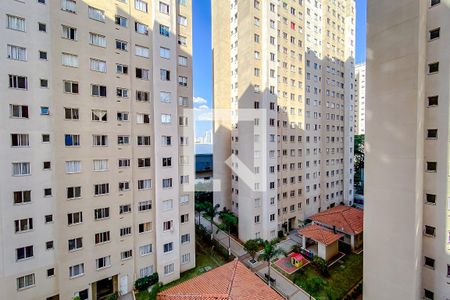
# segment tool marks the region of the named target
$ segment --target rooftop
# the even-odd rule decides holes
[[[332,231],[321,226],[317,225],[314,224],[301,229],[298,231],[300,235],[304,236],[317,242],[323,244],[327,246],[331,244],[340,239],[343,235],[341,234],[336,234],[332,232]]]
[[[157,297],[158,300],[175,300],[179,299],[194,300],[282,300],[283,298],[276,292],[269,287],[258,277],[254,274],[236,259],[222,266],[216,268],[201,275],[159,293]]]
[[[325,225],[331,228],[335,226],[339,230],[348,234],[352,235],[361,233],[363,230],[363,210],[351,207],[342,205],[335,207],[314,215],[310,217],[310,219],[317,222]]]

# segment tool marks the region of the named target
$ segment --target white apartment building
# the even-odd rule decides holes
[[[101,299],[113,292],[124,294],[132,290],[136,279],[158,272],[160,281],[167,283],[180,277],[179,273],[195,267],[194,207],[193,190],[194,174],[192,98],[192,17],[191,0],[3,0],[0,6],[1,71],[0,133],[4,141],[0,147],[0,221],[0,287],[3,299],[72,299],[77,296],[83,299]]]
[[[437,0],[368,0],[367,94],[366,151],[365,215],[364,256],[364,300],[407,299],[450,300],[450,238],[449,163],[449,84],[450,77],[449,60],[450,0]]]
[[[355,68],[355,105],[354,103],[355,111],[354,119],[355,121],[355,134],[360,135],[365,135],[365,102],[366,96],[365,98],[366,92],[366,64],[358,64]]]
[[[239,218],[239,238],[245,240],[257,238],[274,239],[280,231],[286,232],[299,226],[308,217],[342,202],[348,205],[353,204],[353,186],[354,68],[355,4],[353,0],[320,1],[316,0],[276,1],[266,0],[244,1],[229,0],[212,2],[214,79],[214,179],[220,182],[220,191],[214,191],[214,202],[232,210]]]

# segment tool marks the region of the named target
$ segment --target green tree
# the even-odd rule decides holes
[[[206,202],[205,204],[204,211],[204,215],[210,220],[211,234],[211,240],[213,240],[213,228],[214,218],[218,216],[220,212],[219,211],[220,206],[219,204],[213,205],[212,203]]]
[[[256,253],[258,252],[261,242],[262,241],[257,239],[253,239],[251,240],[247,240],[244,244],[244,250],[248,252],[252,258],[253,261],[255,261]]]
[[[362,181],[361,172],[362,172],[364,168],[365,150],[365,135],[355,135],[354,138],[354,180],[355,184],[362,186]],[[363,191],[359,191],[357,192],[363,193]]]
[[[285,251],[282,249],[277,247],[276,244],[275,240],[269,241],[267,241],[267,240],[263,242],[263,252],[259,255],[258,260],[262,261],[266,261],[268,264],[268,284],[270,287],[271,281],[270,283],[271,275],[270,277],[271,269],[271,263],[270,265],[271,260],[281,255],[286,255]]]
[[[328,266],[325,260],[318,256],[314,256],[313,261],[314,266],[315,266],[320,273],[324,276],[328,276],[329,274]]]
[[[219,226],[219,228],[227,232],[228,234],[228,254],[231,255],[231,229],[238,224],[238,219],[232,212],[225,208],[219,213],[220,218],[222,222]]]

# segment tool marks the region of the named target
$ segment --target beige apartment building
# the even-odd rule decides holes
[[[192,17],[191,0],[3,0],[0,6],[0,38],[2,45],[0,88],[2,99],[0,106],[0,133],[4,140],[0,148],[0,203],[0,286],[2,299],[72,299],[77,296],[83,299],[101,299],[113,292],[124,294],[132,290],[136,279],[158,272],[160,281],[167,283],[180,277],[179,273],[195,267],[195,252],[193,190],[194,173],[192,99]]]
[[[367,94],[366,151],[366,189],[364,251],[364,299],[372,300],[397,299],[424,299],[445,300],[450,299],[450,254],[449,149],[449,57],[450,1],[428,0],[368,0]]]
[[[354,119],[355,121],[354,129],[356,135],[365,135],[365,118],[366,80],[366,67],[365,63],[356,65],[355,70],[355,105],[354,103],[355,111]]]
[[[316,0],[279,1],[261,0],[243,1],[212,1],[213,62],[214,66],[214,178],[217,182],[213,201],[231,210],[239,216],[239,236],[242,241],[255,238],[274,239],[280,231],[286,232],[299,226],[308,217],[342,202],[348,205],[353,203],[353,173],[354,81],[355,4],[353,0],[320,1]]]

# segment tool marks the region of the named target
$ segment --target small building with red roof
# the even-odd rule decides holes
[[[188,300],[231,300],[235,299],[244,300],[282,300],[284,298],[271,288],[239,261],[237,259],[224,265],[216,268],[161,292],[157,296],[157,300],[175,300],[179,299]]]
[[[319,225],[330,230],[334,233],[339,233],[343,235],[342,241],[347,244],[350,245],[352,250],[362,247],[363,241],[363,210],[357,208],[341,205],[340,205],[314,215],[308,218],[312,220],[313,224]]]
[[[319,256],[327,262],[339,254],[339,246],[338,242],[344,235],[339,233],[335,233],[328,229],[319,225],[313,224],[300,229],[298,232],[302,239],[302,248],[310,252],[315,256]]]

